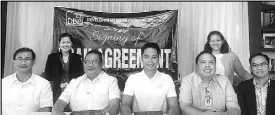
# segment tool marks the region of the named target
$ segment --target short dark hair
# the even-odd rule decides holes
[[[197,55],[195,62],[197,66],[199,58],[199,57],[204,54],[210,54],[214,59],[216,63],[216,58],[211,52],[203,51],[201,52]]]
[[[19,48],[18,51],[17,49],[13,55],[13,59],[14,61],[16,57],[19,53],[26,52],[31,52],[32,56],[32,60],[35,60],[36,56],[33,50],[29,48],[25,47],[21,47],[23,48]]]
[[[71,39],[72,44],[74,44],[72,35],[68,33],[62,33],[59,37],[59,43],[63,37],[69,37],[70,41]]]
[[[250,56],[249,60],[250,66],[252,62],[251,62],[253,58],[257,56],[261,56],[265,58],[269,65],[269,61],[270,59],[267,55],[263,54],[260,52],[261,53],[257,53]]]
[[[141,49],[141,54],[143,55],[145,50],[148,48],[152,48],[156,50],[159,57],[161,51],[159,45],[157,43],[147,42]]]
[[[222,54],[227,53],[232,49],[230,48],[228,43],[225,38],[222,34],[221,32],[217,31],[212,31],[208,34],[207,38],[207,42],[204,47],[204,51],[211,52],[212,54],[212,49],[209,43],[210,41],[211,36],[214,35],[218,35],[221,39],[223,42],[222,47],[221,45],[221,50],[220,51]]]
[[[99,50],[98,52],[98,49],[95,49],[88,51],[85,57],[86,60],[87,55],[92,54],[90,53],[97,54],[98,55],[100,59],[99,59],[102,64],[103,61],[102,54]]]

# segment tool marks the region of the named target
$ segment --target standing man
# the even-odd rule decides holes
[[[13,65],[16,71],[15,73],[6,77],[2,79],[2,103],[3,115],[29,115],[31,111],[32,112],[39,112],[37,111],[46,112],[51,111],[51,107],[53,106],[53,95],[49,81],[39,76],[32,73],[32,67],[34,63],[35,59],[35,54],[33,50],[25,47],[19,49],[14,53],[13,58]]]
[[[244,81],[239,84],[238,91],[238,99],[241,109],[242,115],[275,115],[275,108],[274,110],[275,104],[275,80],[271,78],[270,74],[269,73],[269,60],[270,60],[268,56],[261,53],[258,53],[253,55],[249,57],[250,67],[251,71],[254,78]]]

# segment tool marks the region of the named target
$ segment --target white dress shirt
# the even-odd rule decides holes
[[[175,86],[173,81],[171,77],[167,74],[157,71],[155,75],[151,78],[149,78],[146,74],[145,75],[144,70],[140,72],[135,74],[130,75],[126,82],[125,87],[123,94],[133,96],[134,102],[133,100],[132,106],[133,104],[133,112],[148,111],[163,111],[161,112],[166,113],[168,112],[167,107],[167,98],[172,97],[177,97],[175,90]]]
[[[52,93],[50,82],[45,79],[37,75],[33,74],[32,74],[30,79],[23,83],[18,80],[16,76],[16,73],[13,74],[8,76],[2,79],[2,106],[3,112],[2,110],[3,115],[29,115],[31,111],[32,112],[36,112],[41,108],[48,107],[52,107],[53,105],[53,91]]]
[[[221,60],[224,54],[214,54],[214,55],[216,58],[216,74],[226,75],[225,74],[225,69],[223,64]]]
[[[117,79],[115,77],[111,76],[110,76],[103,71],[96,77],[96,78],[91,81],[87,76],[86,74],[83,75],[75,79],[72,79],[64,91],[59,98],[67,103],[70,103],[70,107],[73,111],[92,110],[101,110],[109,106],[109,101],[116,98],[120,99],[120,91],[118,85]]]

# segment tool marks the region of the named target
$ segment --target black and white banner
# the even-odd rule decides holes
[[[148,42],[155,42],[160,46],[161,52],[158,70],[168,74],[175,80],[178,80],[177,61],[177,17],[178,11],[176,10],[155,11],[136,13],[112,13],[88,11],[62,7],[54,7],[54,19],[53,52],[58,52],[58,37],[65,32],[70,33],[73,37],[73,52],[81,55],[84,57],[89,50],[94,49],[98,49],[102,52],[104,60],[104,71],[113,76],[118,77],[120,88],[124,87],[123,83],[131,73],[141,71],[143,67],[141,60],[141,47]]]

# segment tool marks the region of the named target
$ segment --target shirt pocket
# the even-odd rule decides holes
[[[31,101],[29,101],[29,105],[32,105],[32,109],[34,109],[31,111],[38,111],[40,108],[40,102],[41,92],[40,91],[42,90],[38,91],[39,89],[36,88],[38,87],[33,87],[32,90],[31,89],[29,94],[31,95],[29,97],[31,98],[27,99]]]
[[[213,107],[216,109],[220,110],[224,110],[226,106],[226,96],[225,92],[213,92],[212,96],[213,94]]]
[[[107,84],[98,84],[96,85],[95,85],[93,94],[95,98],[95,100],[99,100],[102,99],[106,100],[107,99],[108,101],[109,97],[109,88]]]
[[[201,91],[200,93],[200,90],[194,90],[193,88],[192,92],[191,97],[192,95],[192,102],[191,100],[192,105],[196,107],[197,108],[201,109],[204,108],[204,101],[201,100],[205,98],[204,97]]]
[[[18,93],[15,93],[12,89],[9,93],[7,90],[3,90],[2,93],[2,106],[4,110],[7,109],[11,109],[14,105],[18,104],[16,102],[18,101],[19,95]]]

